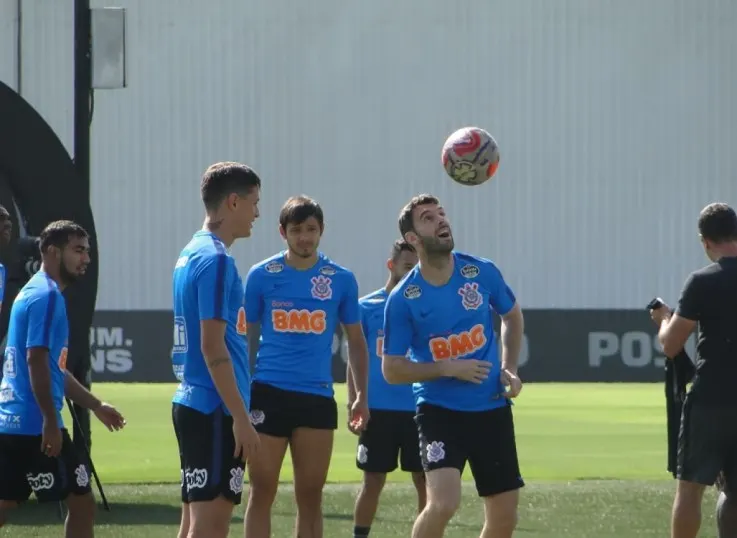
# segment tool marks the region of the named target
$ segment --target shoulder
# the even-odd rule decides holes
[[[176,268],[186,267],[190,270],[200,272],[209,268],[219,267],[227,268],[235,266],[235,261],[228,251],[224,243],[215,237],[209,234],[196,234],[190,242],[182,251],[176,263]]]
[[[258,275],[273,275],[281,273],[285,269],[284,254],[280,252],[261,261],[253,265],[250,269],[248,275],[250,277]]]
[[[318,274],[334,279],[345,280],[355,280],[355,275],[351,270],[335,262],[326,256],[321,255],[318,262]]]
[[[387,302],[394,303],[417,300],[421,298],[423,293],[422,282],[420,278],[419,266],[415,266],[412,270],[408,272],[405,276],[395,287],[390,293]]]
[[[455,254],[456,268],[458,272],[463,278],[471,280],[478,278],[495,281],[501,279],[502,275],[500,269],[494,262],[489,259],[464,253],[456,252]]]
[[[367,310],[371,310],[379,307],[383,308],[387,300],[387,297],[383,289],[376,290],[364,296],[359,299],[359,304],[363,309]]]
[[[64,306],[64,298],[57,284],[51,279],[40,273],[36,273],[19,292],[16,298],[16,302],[23,302],[29,305],[37,303],[42,303],[47,304],[53,302],[57,307]]]

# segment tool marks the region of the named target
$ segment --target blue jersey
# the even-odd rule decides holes
[[[284,389],[326,396],[333,396],[332,349],[337,323],[352,325],[360,322],[357,282],[353,273],[320,254],[315,265],[306,270],[298,270],[286,264],[283,252],[252,266],[246,280],[246,311],[248,323],[261,323],[261,336],[255,369],[254,380]]]
[[[414,362],[431,362],[451,359],[474,359],[488,361],[492,365],[488,378],[480,385],[451,378],[444,378],[413,384],[418,404],[424,402],[454,410],[467,411],[482,411],[508,405],[500,378],[500,367],[496,339],[492,325],[492,308],[500,315],[506,315],[516,303],[515,296],[505,282],[499,269],[489,260],[454,252],[454,272],[449,282],[442,286],[429,285],[423,278],[417,265],[390,294],[385,309],[385,331],[384,351],[386,355],[404,356],[409,348]]]
[[[384,377],[382,371],[382,363],[384,336],[384,310],[388,295],[386,290],[382,288],[360,299],[362,322],[362,327],[367,341],[369,353],[369,361],[368,404],[370,409],[398,411],[415,411],[415,401],[411,385],[405,385],[389,384]]]
[[[225,343],[231,359],[240,393],[247,407],[250,403],[250,376],[247,350],[243,285],[234,260],[221,240],[209,231],[198,231],[182,251],[176,263],[173,275],[174,342],[172,353],[174,373],[180,383],[172,401],[209,415],[219,406],[229,413],[215,387],[201,350],[201,337],[200,322],[204,320],[222,320],[226,322]]]
[[[59,427],[63,427],[61,412],[63,406],[68,340],[68,323],[64,298],[56,283],[45,272],[37,272],[19,292],[11,308],[9,326],[3,360],[3,377],[0,386],[0,434],[41,435],[43,425],[43,418],[32,390],[27,359],[28,350],[32,348],[45,348],[48,352],[52,397],[56,412],[56,416]]]

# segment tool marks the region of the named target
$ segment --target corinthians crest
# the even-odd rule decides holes
[[[467,310],[477,310],[483,303],[483,297],[478,290],[478,283],[474,282],[475,283],[467,283],[457,291],[462,298],[462,306]]]

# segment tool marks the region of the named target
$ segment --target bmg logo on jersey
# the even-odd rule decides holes
[[[315,334],[322,334],[326,328],[326,312],[322,310],[310,311],[305,309],[299,310],[288,310],[274,309],[272,312],[272,322],[275,332],[286,333]]]
[[[172,353],[186,353],[188,350],[188,342],[186,330],[186,326],[184,318],[179,316],[174,318],[173,348]]]
[[[3,370],[2,370],[4,378],[12,379],[16,377],[17,373],[17,361],[16,363],[17,352],[14,347],[9,347],[5,349],[3,366]]]
[[[464,331],[457,334],[452,334],[446,337],[438,337],[432,338],[429,342],[430,351],[435,361],[453,359],[470,354],[481,349],[486,345],[487,341],[483,324],[477,324],[468,331]]]

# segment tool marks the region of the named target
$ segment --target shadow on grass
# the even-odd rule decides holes
[[[127,525],[178,525],[181,518],[180,506],[146,502],[136,503],[124,502],[122,503],[111,503],[111,512],[106,512],[99,503],[97,508],[96,525]],[[34,501],[30,501],[9,513],[8,526],[54,526],[61,525],[66,514],[66,508],[61,509],[58,503],[38,503]]]

